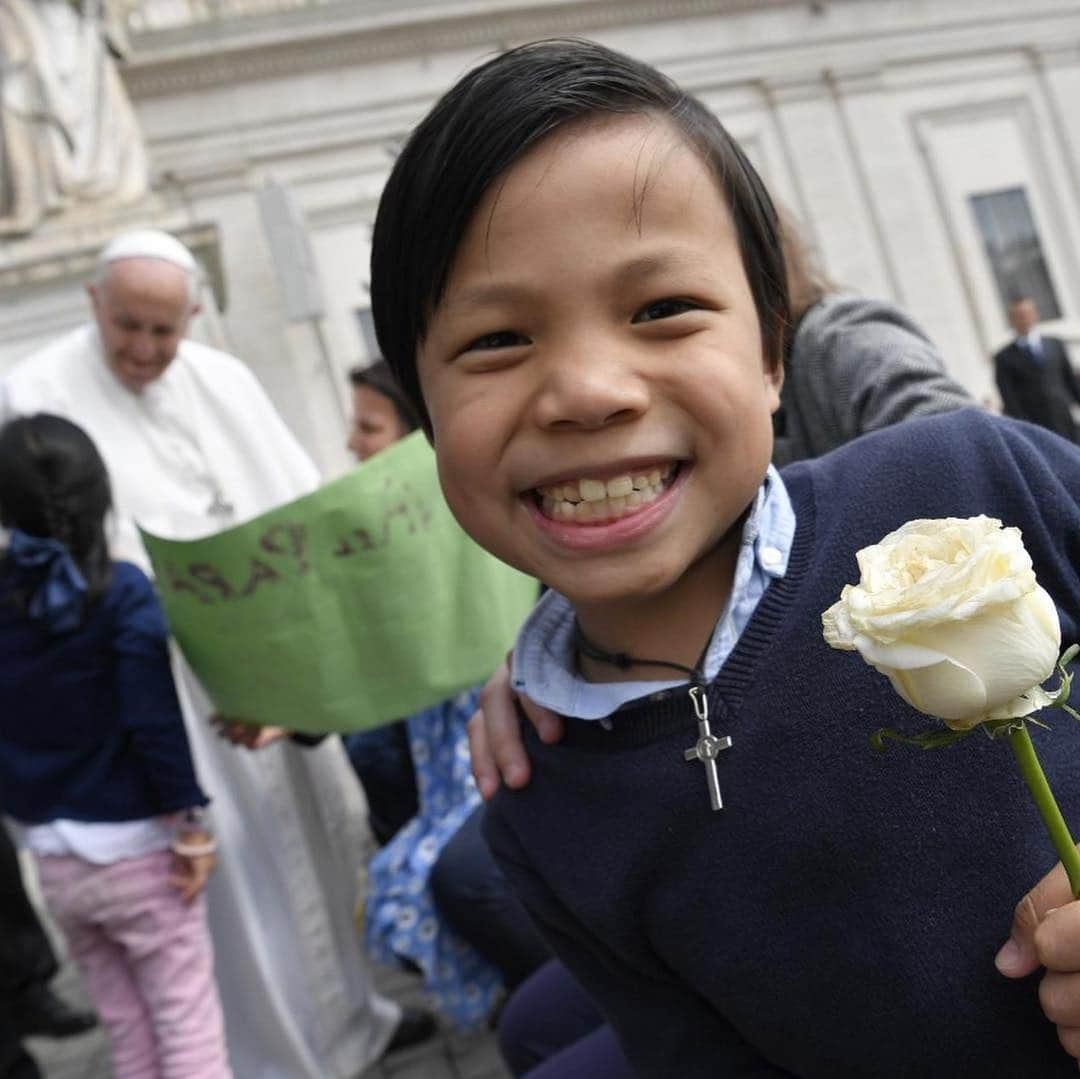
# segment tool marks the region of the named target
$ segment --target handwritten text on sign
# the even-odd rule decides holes
[[[484,679],[497,667],[536,598],[536,583],[485,553],[460,530],[441,496],[432,453],[421,436],[411,436],[351,473],[302,498],[224,532],[196,541],[168,540],[144,534],[171,629],[184,654],[222,714],[309,731],[364,729],[430,706]]]
[[[250,555],[242,572],[229,577],[220,565],[205,560],[180,564],[168,559],[161,565],[158,587],[162,593],[189,593],[201,603],[211,604],[252,596],[262,586],[307,574],[312,566],[309,557],[310,526],[304,520],[286,519],[272,524],[256,540],[257,554]],[[355,526],[344,531],[327,545],[331,558],[342,559],[385,550],[391,546],[396,534],[411,536],[430,531],[433,514],[430,504],[422,501],[409,483],[395,483],[391,477],[384,477],[381,492],[383,505],[380,519],[372,526]]]

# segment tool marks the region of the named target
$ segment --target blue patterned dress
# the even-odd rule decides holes
[[[467,1029],[480,1025],[491,1011],[502,985],[499,973],[466,942],[441,922],[431,894],[430,875],[440,852],[481,800],[470,771],[466,723],[477,707],[479,689],[472,689],[407,719],[409,742],[415,768],[420,810],[369,863],[365,924],[366,945],[378,961],[393,964],[408,958],[420,968],[426,988],[439,1011],[458,1027]]]

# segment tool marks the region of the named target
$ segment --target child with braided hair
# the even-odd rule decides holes
[[[57,416],[40,414],[12,421],[0,431],[0,523],[9,534],[0,558],[0,806],[36,859],[45,900],[65,935],[108,1033],[116,1079],[153,1075],[181,1079],[228,1079],[230,1075],[202,892],[214,863],[215,842],[202,815],[208,800],[198,784],[170,670],[167,628],[151,584],[138,567],[109,559],[103,524],[110,507],[109,479],[99,453],[83,429]]]

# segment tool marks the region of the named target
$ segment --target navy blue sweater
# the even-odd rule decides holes
[[[0,579],[0,809],[21,821],[35,824],[61,818],[92,822],[112,822],[143,819],[206,803],[197,782],[169,664],[167,627],[151,584],[137,566],[115,563],[107,592],[90,608],[83,625],[74,632],[53,636],[21,611],[11,592],[27,580],[12,571]]]
[[[487,834],[500,862],[554,948],[605,1011],[641,1075],[662,1079],[792,1074],[809,1077],[1045,1077],[1077,1074],[1038,1005],[1036,978],[1012,982],[996,973],[992,958],[1008,934],[1014,905],[1057,860],[1007,746],[975,734],[956,746],[931,752],[895,747],[878,756],[867,737],[883,724],[918,732],[934,723],[908,707],[857,654],[832,651],[822,639],[821,613],[858,574],[854,554],[911,518],[989,514],[1021,528],[1039,580],[1059,605],[1065,645],[1080,638],[1080,450],[1036,427],[964,412],[899,425],[783,472],[798,519],[788,575],[773,583],[709,693],[714,733],[734,737],[718,763],[725,808],[710,812],[702,764],[682,759],[698,735],[685,688],[615,714],[612,729],[572,720],[560,745],[544,747],[523,724],[534,776],[525,790],[500,792],[487,813]],[[1080,729],[1060,712],[1032,735],[1067,820],[1080,837]]]

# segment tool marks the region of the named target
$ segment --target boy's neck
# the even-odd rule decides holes
[[[707,555],[689,568],[671,589],[654,596],[608,604],[577,605],[575,609],[581,634],[595,648],[607,653],[621,653],[638,660],[655,660],[697,669],[731,592],[741,531],[723,541]],[[578,652],[578,671],[589,682],[644,681],[672,681],[684,677],[670,666],[636,662],[625,669]]]

